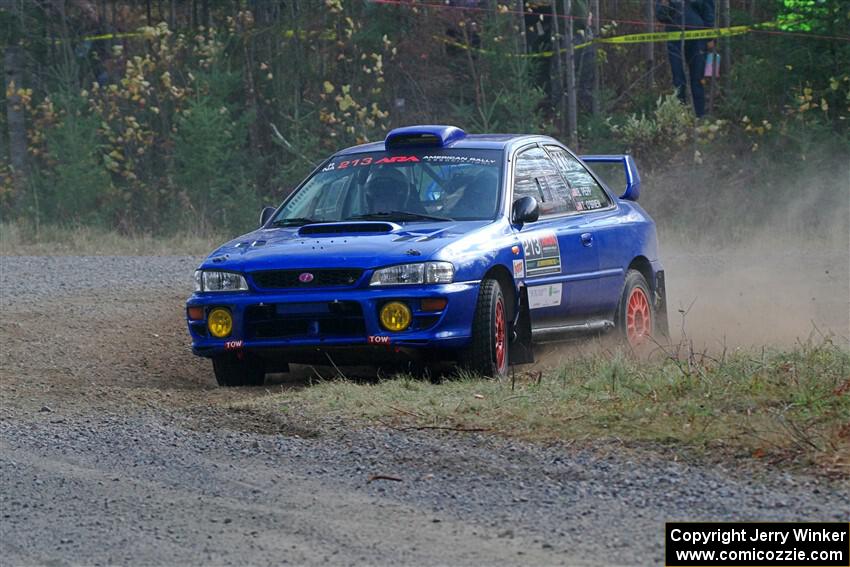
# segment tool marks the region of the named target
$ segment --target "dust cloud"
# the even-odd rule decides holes
[[[735,347],[789,346],[799,341],[829,339],[838,344],[850,345],[850,176],[850,171],[811,183],[807,192],[775,187],[776,197],[750,203],[760,209],[746,223],[737,218],[726,223],[721,216],[693,231],[686,229],[664,230],[665,218],[654,215],[660,227],[660,253],[666,272],[671,337],[675,342],[684,336],[703,348]]]
[[[714,249],[689,249],[673,243],[664,246],[662,256],[666,269],[669,319],[672,340],[689,339],[701,348],[775,345],[784,346],[807,340],[820,341],[828,337],[838,344],[850,345],[850,254],[846,242],[843,250],[829,246],[813,247],[767,230],[746,243]]]

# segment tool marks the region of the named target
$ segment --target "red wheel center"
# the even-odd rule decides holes
[[[648,298],[643,289],[639,288],[634,288],[629,296],[626,311],[626,331],[627,339],[631,346],[637,346],[645,342],[651,334],[651,313]]]
[[[500,372],[504,369],[506,360],[506,326],[503,302],[500,297],[497,301],[495,309],[495,350],[495,361],[497,370]]]

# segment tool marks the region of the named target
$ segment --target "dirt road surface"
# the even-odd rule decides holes
[[[315,424],[292,413],[242,410],[233,403],[309,385],[297,380],[276,380],[260,389],[216,389],[208,362],[190,355],[182,308],[197,259],[184,257],[1,257],[0,262],[0,306],[4,315],[0,335],[0,552],[4,565],[127,564],[595,564],[661,564],[665,520],[848,520],[850,489],[840,482],[783,471],[739,472],[730,466],[689,464],[674,456],[608,442],[544,447],[475,434],[404,433],[385,429],[354,430],[331,418]],[[374,473],[402,479],[367,482]]]

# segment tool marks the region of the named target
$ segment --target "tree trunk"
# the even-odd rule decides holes
[[[724,59],[723,64],[727,72],[731,67],[731,38],[727,37],[724,41],[723,58]],[[723,27],[731,27],[731,19],[730,0],[723,0]],[[731,82],[726,81],[727,91],[731,86]]]
[[[587,48],[591,50],[592,61],[593,83],[591,105],[591,111],[594,116],[598,115],[600,111],[601,68],[598,64],[597,57],[597,43]],[[599,38],[601,28],[600,7],[599,0],[593,0],[593,38]]]
[[[645,43],[646,76],[646,85],[648,89],[652,89],[654,85],[654,70],[655,66],[654,55],[654,42],[649,41]],[[650,33],[654,32],[654,0],[645,0],[645,16],[647,24],[646,32]]]
[[[566,73],[568,118],[567,123],[569,144],[571,148],[575,150],[578,145],[577,128],[577,100],[575,70],[575,58],[573,36],[572,0],[564,0],[564,13],[567,17],[565,28],[566,54]]]
[[[561,50],[562,38],[560,32],[559,16],[557,6],[559,0],[553,0],[552,4],[553,26],[553,30],[552,47],[554,55],[556,77],[553,83],[552,91],[555,95],[553,102],[559,112],[558,132],[562,134],[566,134],[566,123],[565,84],[561,54]]]
[[[520,45],[519,54],[526,54],[528,49],[527,42],[525,15],[525,4],[524,0],[516,0],[516,8],[519,13],[518,17],[520,36]]]
[[[7,100],[6,106],[9,137],[10,162],[13,168],[13,179],[15,191],[14,202],[17,209],[21,203],[26,182],[27,138],[24,111],[21,98],[16,92],[23,87],[22,80],[22,74],[23,60],[21,47],[17,45],[10,45],[6,47],[4,56],[5,80],[4,86],[6,93],[11,93]]]
[[[208,28],[211,27],[212,23],[210,17],[209,0],[202,0],[202,13],[201,11],[202,25]]]
[[[685,100],[690,100],[693,109],[693,102],[690,78],[690,66],[687,59],[685,47],[685,40],[684,31],[686,31],[686,11],[683,6],[681,13],[680,27],[682,31],[679,48],[683,63],[682,67],[685,75],[685,82],[683,86],[684,92]]]

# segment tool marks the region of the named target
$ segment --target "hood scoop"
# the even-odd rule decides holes
[[[391,232],[399,227],[389,223],[379,222],[341,222],[339,223],[326,223],[305,225],[299,229],[298,234],[303,236],[308,235],[337,234],[359,234],[366,233],[379,234]]]

